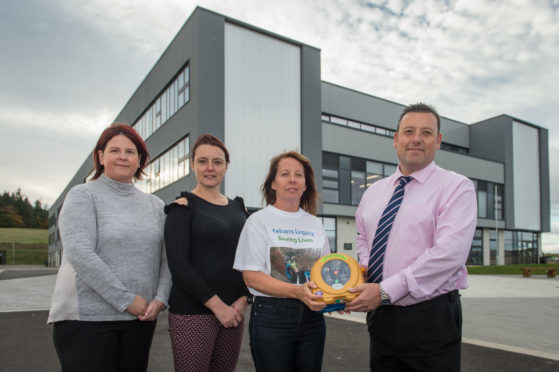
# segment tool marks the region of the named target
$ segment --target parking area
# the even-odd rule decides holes
[[[470,276],[470,289],[461,292],[464,314],[462,364],[462,371],[507,371],[516,370],[539,371],[559,371],[559,325],[559,280],[535,276],[531,278]],[[50,272],[37,276],[16,276],[8,266],[0,267],[0,371],[58,371],[59,367],[52,341],[52,326],[46,324],[50,299],[56,276]],[[351,317],[327,316],[327,337],[323,371],[368,371],[368,333],[359,313]],[[173,371],[166,313],[159,318],[150,357],[150,371]],[[237,371],[254,371],[246,331]]]

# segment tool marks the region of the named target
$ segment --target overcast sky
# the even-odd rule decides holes
[[[0,191],[15,191],[18,187],[33,200],[52,204],[91,151],[100,132],[111,123],[197,5],[314,46],[321,49],[322,80],[337,84],[403,104],[425,101],[435,104],[441,115],[466,123],[472,123],[504,113],[549,129],[552,213],[552,234],[543,234],[544,251],[559,251],[559,68],[559,0],[455,1],[418,0],[414,1],[289,0],[192,1],[186,0],[131,1],[109,0],[21,0],[3,2],[0,14]]]

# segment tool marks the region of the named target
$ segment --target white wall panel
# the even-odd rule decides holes
[[[225,30],[225,142],[231,154],[231,165],[226,176],[225,187],[226,196],[243,196],[248,207],[260,207],[262,198],[259,189],[262,184],[272,157],[285,150],[301,150],[301,96],[300,47],[226,22]]]
[[[540,230],[540,204],[539,143],[538,130],[530,126],[517,122],[513,122],[513,153],[514,175],[514,205],[515,227],[517,229]]]

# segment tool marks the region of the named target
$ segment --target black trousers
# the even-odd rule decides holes
[[[460,371],[462,314],[459,292],[456,290],[427,301],[409,306],[381,306],[372,314],[368,315],[368,327],[372,343],[371,348],[371,371]]]
[[[83,371],[125,372],[147,371],[149,353],[156,325],[156,321],[141,322],[137,320],[129,321],[62,321],[54,323],[53,334],[54,344],[63,372]]]

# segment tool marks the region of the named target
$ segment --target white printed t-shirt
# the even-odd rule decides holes
[[[233,268],[240,271],[261,271],[277,279],[294,284],[300,284],[310,281],[310,271],[315,261],[322,256],[330,253],[328,238],[320,219],[308,213],[302,209],[296,212],[287,212],[270,205],[252,214],[247,220],[241,233],[238,244]],[[248,288],[253,295],[271,297],[254,289]]]

